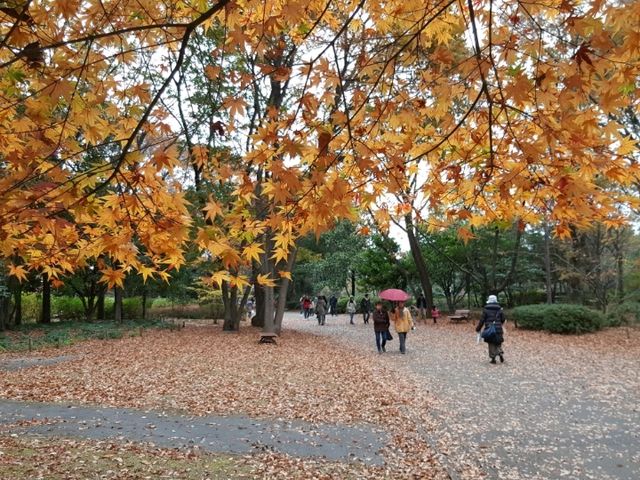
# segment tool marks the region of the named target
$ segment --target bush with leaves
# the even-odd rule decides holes
[[[640,302],[625,302],[614,307],[608,314],[607,318],[609,326],[618,326],[640,324]]]
[[[607,320],[602,312],[578,305],[562,304],[555,304],[553,305],[529,305],[517,307],[512,310],[510,314],[520,328],[536,330],[545,330],[552,333],[573,334],[580,334],[599,330],[607,325]]]

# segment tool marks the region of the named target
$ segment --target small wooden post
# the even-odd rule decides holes
[[[31,352],[32,350],[32,340],[30,336],[28,339],[28,351]]]

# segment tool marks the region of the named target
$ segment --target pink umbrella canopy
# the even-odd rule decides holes
[[[406,301],[411,296],[400,289],[386,289],[379,293],[379,298],[386,300],[393,301]]]

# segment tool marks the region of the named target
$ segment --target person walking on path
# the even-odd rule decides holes
[[[389,335],[390,320],[388,312],[383,307],[381,301],[377,301],[372,316],[377,349],[379,354],[386,351],[385,348],[387,339]]]
[[[369,298],[369,294],[365,294],[365,295],[361,301],[360,305],[361,307],[361,311],[363,315],[364,324],[368,324],[371,310],[371,302]]]
[[[332,295],[329,300],[330,313],[333,317],[337,315],[337,306],[338,300],[334,293]]]
[[[318,296],[316,304],[316,313],[319,325],[325,325],[326,310],[327,304],[326,300],[324,296]]]
[[[404,355],[406,352],[406,340],[407,334],[411,329],[415,328],[413,318],[409,309],[405,307],[405,302],[399,301],[393,316],[394,325],[395,329],[398,334],[400,346],[400,352]]]
[[[304,318],[307,319],[309,318],[311,309],[312,303],[311,299],[307,296],[304,296],[302,303],[303,304]]]
[[[423,293],[420,293],[416,300],[416,306],[418,310],[419,314],[419,319],[424,321],[426,324],[427,312],[427,302],[425,297]]]
[[[437,322],[437,320],[440,316],[440,312],[437,306],[433,305],[431,309],[431,316],[433,320],[433,323],[436,324]]]
[[[356,304],[353,297],[350,297],[349,300],[346,305],[346,310],[347,312],[350,316],[350,324],[354,325],[354,316],[356,312]]]
[[[495,364],[497,355],[502,363],[504,362],[504,354],[502,348],[504,330],[503,325],[506,321],[503,310],[499,303],[495,295],[490,295],[484,308],[482,315],[476,328],[476,332],[480,332],[483,326],[485,331],[489,331],[490,328],[494,328],[496,332],[492,335],[483,337],[488,344],[488,348],[490,359],[490,363]]]

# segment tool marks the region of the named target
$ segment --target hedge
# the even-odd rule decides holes
[[[602,312],[578,305],[562,304],[554,304],[550,305],[529,305],[516,307],[509,313],[520,328],[536,330],[545,330],[553,333],[572,334],[579,334],[596,331],[608,325],[607,319]]]

